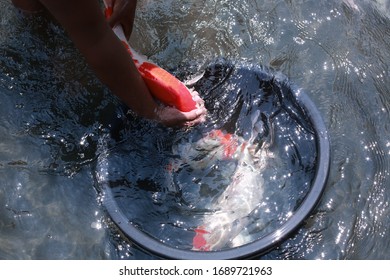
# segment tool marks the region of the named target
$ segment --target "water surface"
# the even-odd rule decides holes
[[[390,58],[390,9],[388,1],[347,0],[343,1],[235,1],[146,1],[139,1],[139,10],[131,44],[168,70],[201,69],[217,57],[269,66],[282,72],[306,91],[322,113],[331,139],[331,170],[325,192],[317,208],[298,231],[280,246],[263,257],[267,259],[389,259],[389,218],[390,96],[389,62]],[[93,174],[100,141],[107,131],[107,117],[115,113],[119,103],[97,80],[61,29],[45,17],[31,18],[20,17],[8,1],[0,0],[0,129],[1,133],[0,148],[0,259],[115,259],[119,258],[134,259],[155,258],[133,246],[113,228],[100,205]]]

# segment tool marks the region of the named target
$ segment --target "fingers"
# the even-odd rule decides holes
[[[192,121],[205,116],[206,112],[206,109],[204,108],[199,108],[192,111],[183,114],[186,114],[187,121]]]
[[[187,126],[192,126],[205,121],[206,119],[206,110],[204,107],[195,109],[189,112],[183,112],[173,107],[161,106],[156,113],[157,117],[157,121],[167,126],[171,126],[172,127],[176,126],[180,127]]]
[[[186,122],[183,124],[186,126],[193,126],[195,125],[206,121],[206,116],[207,110],[203,107],[202,107],[189,112],[183,113],[186,119]]]
[[[114,12],[112,16],[108,19],[110,20],[108,21],[111,28],[115,27],[116,25],[121,24],[122,27],[126,38],[129,39],[132,32],[133,24],[132,22],[126,21],[121,21],[121,16],[119,12]]]
[[[192,98],[197,104],[197,108],[204,108],[204,100],[200,97],[198,92],[194,90],[191,90],[190,88],[191,96],[192,94]]]
[[[133,27],[132,23],[127,23],[129,24],[122,24],[122,25],[124,32],[126,38],[129,39],[132,32],[132,27]]]
[[[204,100],[197,94],[195,95],[193,95],[193,100],[197,103],[198,107],[204,107]]]
[[[106,0],[104,1],[108,7],[112,7],[113,5],[115,0]]]
[[[191,94],[193,99],[196,103],[197,105],[197,109],[191,111],[186,113],[182,113],[184,114],[186,119],[187,119],[184,125],[187,126],[192,126],[206,121],[206,117],[207,111],[204,105],[204,100],[200,97],[198,92],[194,90],[190,89]]]
[[[116,25],[121,24],[124,31],[124,34],[128,40],[132,32],[135,15],[137,1],[119,0],[117,0],[112,2],[113,12],[112,16],[110,17],[108,21],[110,26],[113,27]]]
[[[113,9],[113,12],[111,16],[108,20],[108,22],[111,28],[115,27],[116,25],[121,24],[123,25],[121,21],[120,22],[121,16],[121,12],[117,9]]]

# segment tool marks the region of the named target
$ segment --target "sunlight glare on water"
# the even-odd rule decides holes
[[[390,12],[389,1],[348,0],[340,1],[286,1],[250,0],[236,1],[192,0],[180,1],[140,0],[131,44],[139,51],[149,56],[161,66],[185,77],[189,74],[199,73],[218,58],[222,57],[235,62],[269,66],[283,73],[308,94],[323,115],[331,140],[331,170],[324,194],[316,209],[299,230],[277,248],[262,257],[266,259],[389,259],[389,214],[390,101],[389,97],[390,87]],[[0,186],[0,258],[9,259],[86,259],[140,259],[155,258],[132,245],[110,223],[101,206],[95,189],[94,174],[100,145],[112,115],[116,115],[119,103],[95,77],[61,28],[46,17],[22,18],[8,1],[0,0],[0,133],[0,172],[2,179]],[[129,145],[116,148],[117,164],[109,167],[120,170],[127,162],[120,152],[136,151],[135,158],[146,175],[169,183],[171,179],[160,169],[165,158],[153,158],[171,144],[152,137],[154,132],[149,131],[150,139],[133,148]],[[182,204],[166,185],[157,186],[144,179],[141,186],[156,194],[151,197],[139,190],[134,205],[143,204],[142,208],[134,209],[133,216],[154,203],[161,204],[160,211],[174,223],[160,225],[161,232],[185,227],[181,218],[169,206]],[[211,124],[216,126],[228,120],[239,102],[223,93],[209,107],[217,106],[227,111],[216,110]],[[264,215],[273,215],[283,204],[265,195]],[[136,125],[126,140],[131,143],[131,133],[146,133],[152,126],[144,124],[144,128]],[[285,157],[295,160],[291,143],[282,145]],[[270,174],[264,177],[277,185],[291,173],[280,177]],[[110,175],[137,180],[136,173]],[[245,137],[245,123],[237,127],[239,136]],[[290,208],[280,212],[288,219],[293,212]],[[194,198],[188,195],[186,199],[189,212]],[[186,166],[179,177],[190,170]],[[154,159],[153,165],[147,162],[148,157]],[[218,171],[223,169],[223,164],[218,164]]]
[[[284,90],[278,96],[268,84],[272,82],[261,68],[235,65],[223,60],[211,65],[195,85],[196,90],[205,94],[205,103],[209,110],[209,119],[206,123],[188,131],[170,131],[154,127],[139,132],[140,126],[131,122],[125,126],[130,126],[124,137],[129,140],[120,143],[99,157],[97,177],[101,187],[111,193],[121,212],[136,227],[161,241],[174,247],[185,249],[198,248],[193,236],[203,231],[209,232],[207,250],[221,250],[231,247],[236,247],[261,238],[283,224],[292,216],[307,194],[314,177],[317,154],[313,130],[301,108],[296,103],[292,94]]]

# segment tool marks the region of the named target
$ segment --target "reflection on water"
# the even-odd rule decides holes
[[[171,246],[186,249],[213,251],[240,246],[262,238],[280,228],[294,214],[308,194],[315,177],[317,157],[316,134],[307,114],[297,102],[290,84],[281,74],[277,78],[272,71],[263,67],[235,64],[222,59],[208,66],[202,77],[194,84],[194,89],[203,93],[209,119],[206,123],[185,131],[173,131],[149,126],[140,133],[135,120],[131,118],[122,132],[124,140],[107,149],[109,145],[101,147],[103,151],[98,160],[97,173],[98,188],[111,195],[103,198],[109,209],[114,200],[125,220],[129,221],[139,229]],[[121,224],[118,219],[114,219],[116,223]]]
[[[219,56],[235,60],[271,66],[281,71],[306,91],[322,113],[331,137],[332,158],[330,175],[325,193],[318,207],[297,233],[263,258],[323,259],[389,259],[389,184],[390,128],[389,111],[390,11],[388,1],[347,0],[343,1],[268,1],[244,0],[233,3],[229,1],[144,1],[140,2],[132,45],[167,69],[200,69]],[[100,136],[105,133],[107,121],[105,117],[115,112],[117,102],[92,75],[61,29],[46,19],[24,19],[19,17],[8,1],[0,0],[0,103],[2,108],[0,112],[0,170],[2,181],[0,188],[0,258],[151,258],[129,244],[108,226],[97,199],[91,174]]]

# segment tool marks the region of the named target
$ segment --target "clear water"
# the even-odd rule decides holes
[[[193,87],[203,94],[208,114],[208,121],[189,130],[173,130],[146,124],[140,124],[138,119],[121,117],[125,119],[124,129],[120,130],[122,141],[102,143],[96,169],[98,190],[111,193],[125,219],[141,230],[171,246],[189,250],[198,246],[192,241],[198,228],[209,232],[207,245],[213,250],[221,250],[249,243],[275,231],[292,216],[309,192],[316,173],[317,150],[314,129],[307,115],[298,104],[287,80],[276,82],[269,69],[246,64],[233,63],[220,59],[207,67],[202,77]]]
[[[342,1],[154,1],[141,1],[132,42],[135,48],[150,56],[163,67],[171,70],[189,66],[201,68],[217,57],[226,57],[230,59],[271,66],[281,71],[306,91],[322,113],[331,137],[331,170],[325,192],[318,206],[299,231],[263,258],[278,259],[389,259],[389,167],[390,145],[389,111],[390,9],[388,1],[346,0]],[[0,148],[0,259],[141,259],[154,257],[133,246],[111,227],[99,202],[93,177],[99,142],[105,133],[109,116],[115,113],[118,103],[96,79],[60,28],[45,18],[21,18],[8,1],[0,0],[0,127],[1,133]]]

